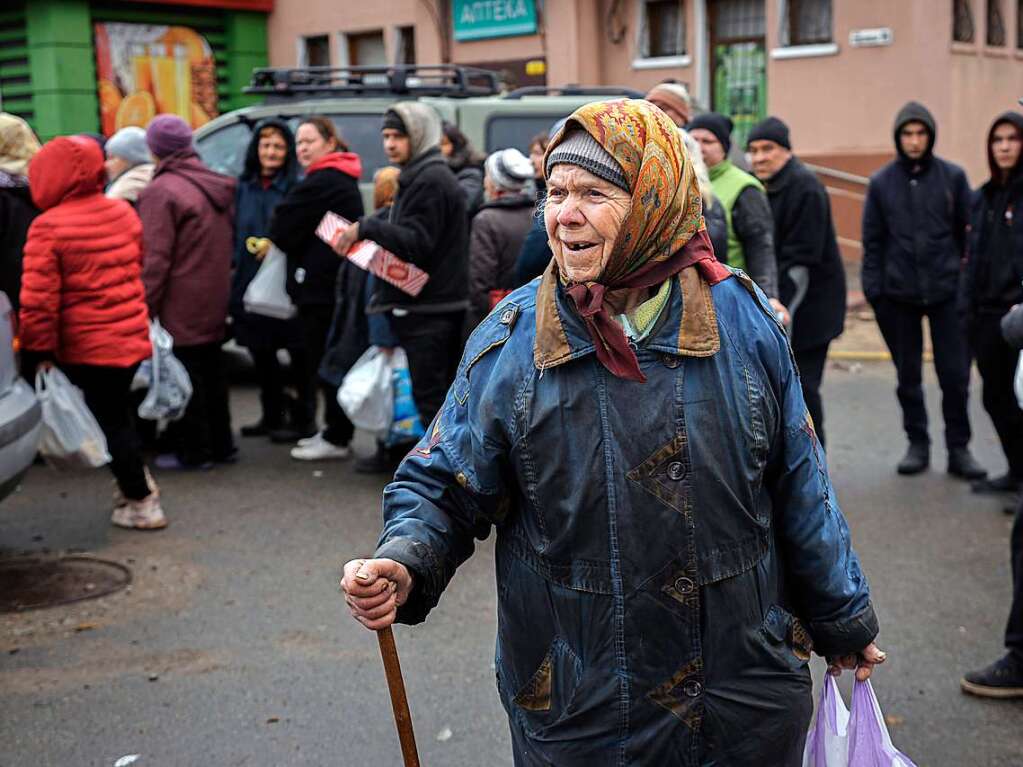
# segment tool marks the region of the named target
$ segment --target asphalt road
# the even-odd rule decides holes
[[[130,565],[135,577],[129,591],[76,605],[0,617],[0,765],[7,767],[111,765],[125,755],[140,754],[136,766],[391,765],[401,764],[375,638],[344,615],[336,589],[338,566],[346,558],[371,551],[379,526],[381,479],[356,476],[347,464],[309,465],[290,461],[285,448],[244,440],[242,463],[206,474],[159,476],[171,527],[160,533],[123,532],[108,525],[111,482],[105,471],[71,475],[34,467],[20,492],[0,504],[0,555],[26,551],[82,550]],[[959,674],[998,657],[1010,590],[1007,542],[1011,523],[996,499],[979,498],[945,475],[943,450],[935,450],[936,470],[917,478],[898,478],[892,469],[904,447],[888,363],[827,371],[825,397],[832,474],[872,588],[883,627],[879,642],[891,657],[874,679],[895,742],[921,766],[1018,767],[1023,764],[1023,704],[980,701],[959,693]],[[492,659],[495,622],[492,545],[487,541],[464,567],[425,626],[396,631],[424,766],[467,767],[511,765],[505,719],[494,688]],[[1005,469],[988,420],[973,397],[974,449],[985,464],[999,472]],[[236,424],[254,420],[256,398],[252,389],[234,393]],[[938,399],[932,378],[927,393],[936,417]]]

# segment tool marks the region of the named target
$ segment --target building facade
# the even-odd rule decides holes
[[[897,109],[908,99],[920,100],[934,112],[938,125],[938,152],[966,166],[973,184],[981,183],[986,172],[984,137],[991,119],[1023,97],[1023,0],[632,0],[344,0],[279,0],[269,20],[269,58],[273,66],[454,62],[502,70],[510,85],[545,84],[621,85],[643,90],[667,78],[685,82],[700,105],[732,115],[740,142],[751,123],[771,113],[790,123],[795,149],[807,159],[855,175],[866,175],[893,154],[892,120]]]
[[[0,5],[0,109],[25,117],[44,141],[59,134],[94,132],[109,135],[124,125],[144,125],[158,113],[177,113],[197,127],[217,115],[254,101],[241,92],[249,81],[252,68],[267,65],[267,21],[274,0],[166,0],[162,2],[138,2],[131,0],[5,0]]]

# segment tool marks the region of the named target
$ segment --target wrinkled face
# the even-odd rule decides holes
[[[671,104],[655,98],[648,100],[660,109],[674,122],[677,127],[684,128],[689,121],[690,117],[688,113],[681,112]]]
[[[1002,123],[995,128],[992,136],[991,147],[997,167],[1001,170],[1006,171],[1013,169],[1019,160],[1023,144],[1023,140],[1018,129],[1010,123]]]
[[[332,138],[328,140],[324,139],[315,125],[308,123],[300,125],[296,133],[296,152],[298,160],[303,168],[307,168],[327,154],[337,149],[337,142]]]
[[[268,128],[261,131],[257,150],[262,176],[272,177],[282,168],[285,163],[287,155],[287,144],[284,137],[278,130]]]
[[[441,152],[444,157],[450,157],[454,150],[454,145],[448,138],[446,134],[442,134],[440,144],[440,148]]]
[[[577,166],[559,163],[552,168],[547,181],[547,199],[544,212],[546,230],[554,257],[563,276],[571,283],[595,281],[600,277],[610,259],[618,233],[631,205],[631,197],[629,193]]]
[[[722,162],[725,158],[725,153],[723,145],[711,131],[701,128],[690,131],[690,134],[701,146],[704,161],[708,168],[714,167]]]
[[[749,143],[748,150],[754,175],[763,182],[772,177],[785,166],[791,156],[791,152],[775,142],[768,140],[756,140]]]
[[[535,178],[539,179],[543,177],[543,160],[545,152],[544,148],[539,143],[535,143],[530,147],[529,158],[533,165]]]
[[[912,121],[907,123],[900,129],[899,140],[902,151],[907,157],[913,160],[918,160],[925,155],[930,139],[930,135],[925,125],[918,121]]]
[[[131,167],[131,163],[124,159],[115,155],[109,155],[104,163],[108,179],[112,181]]]

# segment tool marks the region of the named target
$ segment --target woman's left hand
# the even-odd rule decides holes
[[[871,642],[867,647],[857,654],[842,656],[831,656],[827,657],[828,673],[835,676],[841,675],[843,669],[855,670],[857,680],[863,682],[871,676],[874,666],[885,662],[887,655],[879,649],[875,643]]]
[[[359,222],[354,222],[348,228],[343,231],[335,242],[333,248],[339,256],[344,257],[352,246],[359,238]]]

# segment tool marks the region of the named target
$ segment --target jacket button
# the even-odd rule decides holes
[[[678,481],[684,478],[686,473],[683,464],[677,461],[669,464],[667,470],[667,474],[670,479],[674,481]]]
[[[506,309],[502,314],[500,320],[500,324],[507,325],[511,323],[514,318],[515,314],[512,309]]]
[[[462,472],[457,472],[456,479],[459,485],[464,488],[467,486],[468,482],[466,475]]]
[[[662,354],[661,360],[665,367],[672,369],[679,367],[681,363],[681,358],[678,356],[670,354]]]
[[[694,698],[698,697],[702,694],[703,688],[702,683],[695,679],[691,679],[684,682],[682,690],[687,697]]]
[[[675,580],[674,585],[675,590],[684,595],[691,594],[695,588],[695,584],[693,580],[687,577],[681,577]]]

